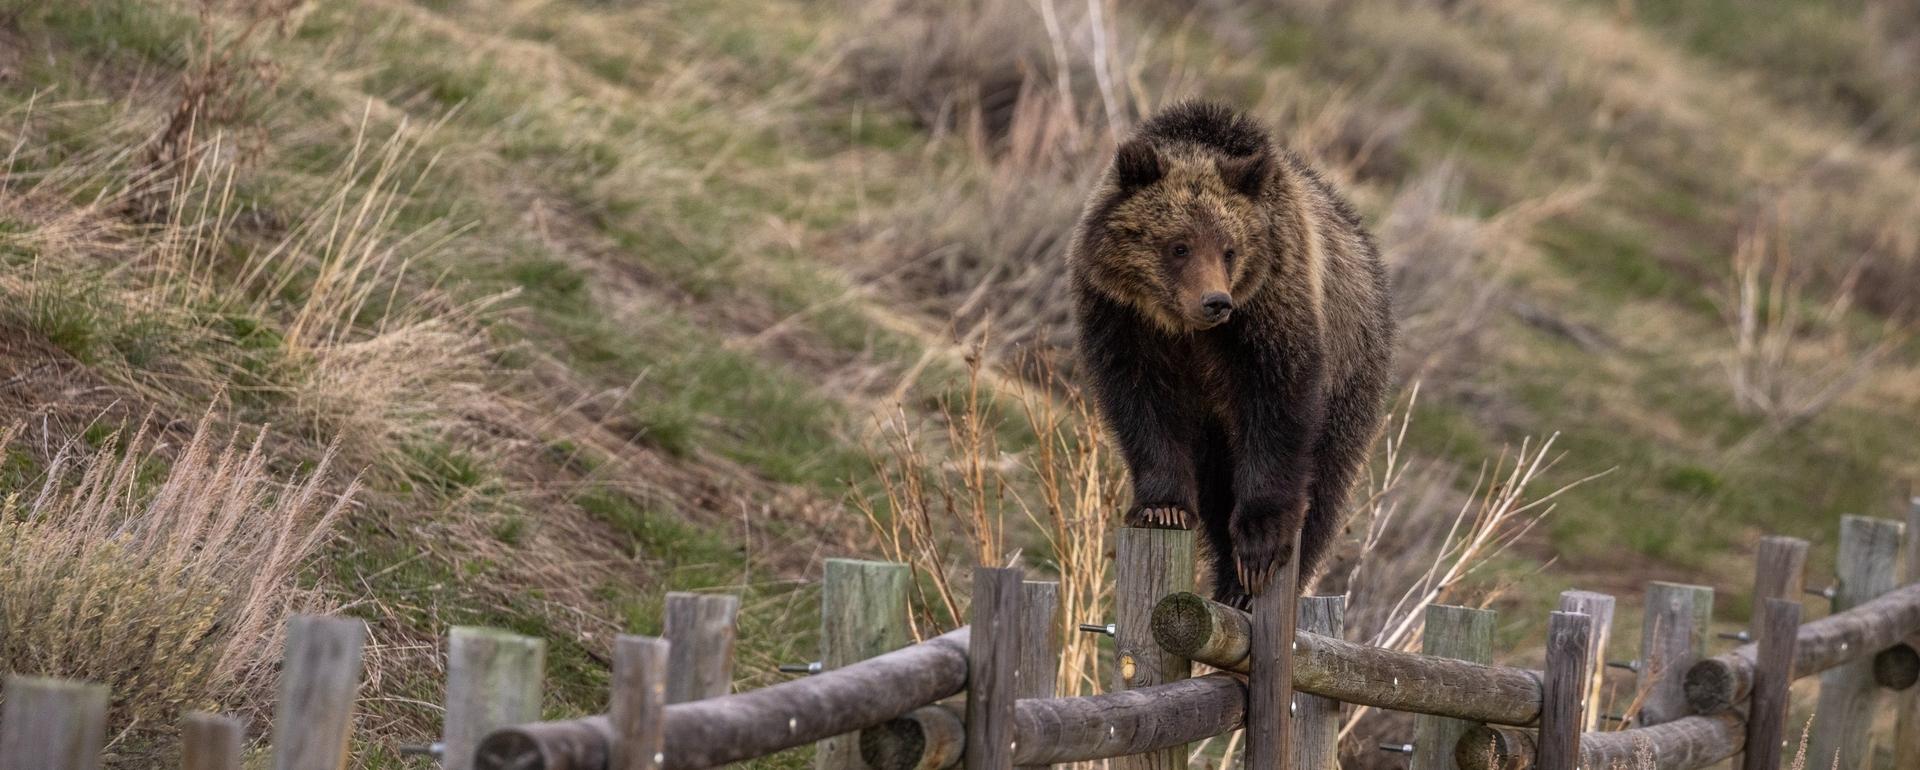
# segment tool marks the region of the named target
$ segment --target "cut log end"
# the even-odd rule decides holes
[[[1732,708],[1737,684],[1737,672],[1724,660],[1712,658],[1697,662],[1685,673],[1684,688],[1687,701],[1696,714],[1716,714]]]
[[[926,754],[926,735],[921,723],[912,719],[903,717],[860,731],[859,748],[862,760],[873,770],[915,770],[920,767]]]
[[[1455,748],[1454,761],[1461,770],[1521,770],[1532,767],[1535,753],[1534,732],[1526,729],[1482,724],[1472,727],[1462,736]]]
[[[1903,643],[1878,653],[1873,660],[1873,672],[1876,683],[1885,688],[1897,691],[1909,689],[1920,679],[1920,654],[1911,645]]]
[[[1182,592],[1166,596],[1154,607],[1151,617],[1151,627],[1155,639],[1164,650],[1184,657],[1191,657],[1206,646],[1214,634],[1212,610],[1205,599],[1195,594]]]

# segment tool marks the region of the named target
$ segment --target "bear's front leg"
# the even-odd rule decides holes
[[[1197,487],[1190,450],[1168,435],[1155,442],[1140,441],[1135,444],[1133,454],[1149,455],[1129,464],[1132,468],[1134,498],[1123,519],[1128,527],[1140,527],[1190,529],[1197,518]]]

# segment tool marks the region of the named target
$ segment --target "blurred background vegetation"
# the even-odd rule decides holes
[[[1621,638],[1634,638],[1640,587],[1651,578],[1721,586],[1720,621],[1744,622],[1749,545],[1763,533],[1811,539],[1818,585],[1841,513],[1891,514],[1920,466],[1913,439],[1920,410],[1920,160],[1920,9],[1898,0],[1410,0],[1130,3],[1107,0],[889,0],[871,3],[576,0],[0,0],[0,629],[6,668],[113,683],[116,761],[143,767],[168,754],[179,709],[219,707],[265,721],[281,615],[316,608],[365,618],[372,632],[357,754],[365,767],[409,767],[395,749],[436,735],[445,628],[489,624],[549,639],[549,716],[600,711],[613,635],[657,632],[666,589],[743,593],[738,688],[775,682],[774,664],[813,659],[820,558],[854,554],[914,561],[921,577],[919,632],[952,624],[971,563],[1016,561],[1069,582],[1070,622],[1104,621],[1105,543],[1125,482],[1076,398],[1062,260],[1071,224],[1118,137],[1160,104],[1202,94],[1248,108],[1350,193],[1384,246],[1396,285],[1402,386],[1343,559],[1319,589],[1351,592],[1350,636],[1415,645],[1402,622],[1428,601],[1500,607],[1503,650],[1530,661],[1557,591],[1573,586],[1621,595]],[[1062,684],[1085,693],[1103,681],[1095,642],[1078,636]],[[1351,767],[1386,762],[1355,739]],[[1401,738],[1388,720],[1359,733]]]

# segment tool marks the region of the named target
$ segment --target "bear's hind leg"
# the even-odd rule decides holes
[[[1316,451],[1317,468],[1310,489],[1310,502],[1301,533],[1299,581],[1302,588],[1309,586],[1324,568],[1323,560],[1346,524],[1348,512],[1345,508],[1354,477],[1365,462],[1378,428],[1380,413],[1378,388],[1357,387],[1331,401],[1329,407],[1328,420]]]

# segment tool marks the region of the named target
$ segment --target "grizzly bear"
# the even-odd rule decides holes
[[[1214,562],[1215,598],[1245,608],[1291,558],[1299,557],[1300,585],[1309,585],[1343,522],[1348,489],[1378,430],[1390,374],[1394,331],[1387,279],[1376,247],[1351,206],[1297,155],[1273,142],[1263,128],[1243,114],[1214,103],[1188,102],[1160,111],[1120,146],[1078,223],[1069,256],[1080,354],[1096,403],[1130,470],[1133,498],[1125,517],[1128,526],[1201,527]]]

